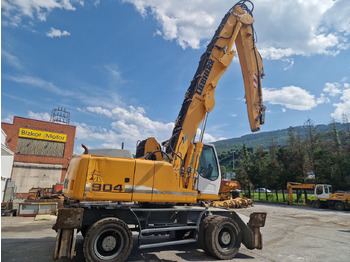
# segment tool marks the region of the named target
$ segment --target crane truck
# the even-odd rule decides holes
[[[306,184],[294,182],[287,182],[287,188],[289,199],[289,204],[293,206],[293,189],[297,189],[312,190],[314,191],[314,197],[317,199],[309,201],[310,206],[317,208],[322,208],[320,207],[329,208],[334,208],[338,210],[344,210],[345,208],[350,209],[350,192],[338,192],[332,193],[332,186],[327,184]],[[305,197],[307,202],[307,195],[305,191]]]
[[[198,241],[200,246],[208,254],[220,259],[231,259],[236,255],[242,242],[248,249],[262,249],[262,239],[260,228],[264,226],[267,213],[252,213],[249,219],[230,209],[202,206],[196,205],[201,201],[210,201],[219,200],[221,177],[217,154],[213,145],[203,143],[203,137],[208,115],[215,106],[214,94],[218,81],[230,64],[235,54],[233,47],[235,42],[244,81],[246,102],[251,131],[258,131],[264,122],[265,107],[263,103],[261,81],[264,74],[262,59],[256,47],[252,13],[254,6],[250,0],[241,0],[226,13],[201,59],[198,68],[186,93],[170,139],[160,145],[155,138],[148,138],[140,142],[136,149],[136,158],[108,157],[88,154],[88,149],[84,154],[71,159],[63,187],[63,193],[67,200],[65,208],[59,209],[56,223],[53,228],[57,231],[54,259],[73,258],[75,253],[76,234],[80,231],[84,237],[83,252],[86,261],[125,261],[130,254],[133,244],[132,231],[138,233],[137,243],[140,249],[178,244],[184,244]],[[157,243],[147,243],[147,235],[175,234],[175,240]],[[202,122],[201,133],[198,141],[195,141],[195,134]]]

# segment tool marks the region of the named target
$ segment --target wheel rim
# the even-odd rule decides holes
[[[102,231],[96,239],[94,243],[94,251],[97,257],[103,260],[109,260],[113,259],[119,255],[119,254],[122,250],[124,246],[124,239],[120,232],[116,230],[111,229],[107,229],[103,231]]]
[[[221,235],[221,241],[224,245],[228,245],[230,243],[231,239],[231,237],[229,233],[225,231],[225,233],[224,231]]]
[[[234,247],[235,241],[235,233],[232,227],[228,226],[224,226],[220,231],[218,235],[218,246],[222,251],[226,251],[231,249]]]

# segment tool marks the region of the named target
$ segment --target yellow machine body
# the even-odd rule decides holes
[[[139,159],[131,159],[112,157],[106,157],[87,155],[81,155],[72,159],[67,174],[63,189],[63,192],[66,197],[78,200],[95,201],[124,201],[147,202],[165,202],[188,203],[193,203],[197,201],[197,191],[192,189],[182,188],[180,178],[175,175],[172,164],[164,161],[154,161]]]

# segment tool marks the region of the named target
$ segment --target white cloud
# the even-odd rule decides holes
[[[123,78],[120,70],[119,69],[118,65],[112,64],[114,65],[105,65],[105,67],[104,67],[107,71],[109,79],[110,82],[113,86],[118,85],[125,82]]]
[[[28,117],[34,119],[45,121],[50,121],[50,115],[47,113],[35,113],[31,111],[28,112]]]
[[[337,12],[337,4],[341,2],[345,4],[346,0],[341,0],[335,1],[331,0],[317,1],[313,0],[307,1],[286,0],[282,1],[268,0],[262,0],[256,4],[254,19],[256,19],[255,28],[258,35],[258,46],[264,58],[273,59],[279,59],[294,55],[299,55],[308,56],[317,54],[332,55],[337,55],[341,49],[348,48],[348,38],[344,32],[338,28],[333,27],[337,20],[345,19],[341,23],[348,26],[349,19],[346,12]],[[339,18],[327,16],[330,12],[337,13]]]
[[[270,104],[281,105],[287,108],[292,109],[304,111],[305,110],[310,110],[315,107],[319,104],[327,102],[326,98],[322,94],[320,98],[316,99],[315,100],[315,96],[311,94],[307,91],[299,87],[293,86],[287,86],[280,89],[265,88],[263,89],[264,101],[270,103]]]
[[[345,0],[338,1],[340,0],[334,2],[334,4],[331,9],[327,10],[327,14],[324,18],[324,21],[326,25],[335,29],[336,31],[345,33],[345,35],[350,35],[350,15],[349,17],[350,9],[349,1]]]
[[[316,99],[316,104],[318,104],[329,103],[330,101],[330,99],[323,94],[321,94],[319,98]]]
[[[330,96],[334,97],[341,94],[342,92],[341,88],[341,84],[336,82],[332,82],[334,83],[326,83],[325,85],[325,89],[324,87],[323,91],[329,93]]]
[[[202,40],[206,40],[212,37],[221,18],[230,7],[224,3],[218,3],[221,1],[212,1],[208,2],[203,0],[187,1],[182,0],[178,1],[150,0],[123,0],[123,2],[127,2],[133,4],[141,15],[145,17],[149,15],[154,17],[159,23],[160,28],[155,30],[155,35],[161,35],[166,40],[174,40],[184,49],[188,47],[196,49],[201,48],[200,44]]]
[[[91,141],[98,140],[102,140],[107,139],[108,131],[105,129],[94,126],[90,126],[84,123],[80,123],[74,122],[76,123],[72,123],[76,126],[76,138],[78,139]]]
[[[62,9],[70,11],[73,11],[77,9],[73,5],[73,3],[77,3],[81,5],[81,1],[69,0],[32,0],[28,1],[18,0],[2,0],[1,3],[2,7],[3,23],[6,26],[20,26],[24,18],[28,18],[31,20],[37,19],[41,21],[46,21],[47,15],[55,9]]]
[[[285,64],[283,70],[286,71],[293,67],[294,63],[294,59],[292,58],[283,58],[282,60],[284,63]]]
[[[76,144],[75,143],[74,153],[72,154],[79,155],[83,154],[84,150],[82,146],[79,144],[80,145]]]
[[[339,103],[335,103],[332,105],[336,107],[335,111],[331,115],[335,120],[339,121],[343,120],[343,115],[345,115],[350,116],[350,88],[346,88],[348,89],[343,90],[342,94],[340,98],[341,102]]]
[[[12,125],[14,116],[10,114],[9,113],[6,117],[1,119],[1,122],[7,123],[11,123]]]
[[[95,0],[94,4],[96,8],[99,4],[100,6],[100,0]]]
[[[58,30],[60,29],[56,29],[52,27],[51,28],[50,32],[46,33],[47,36],[51,38],[57,37],[61,38],[63,36],[69,36],[70,34],[69,32],[64,30],[65,31]]]
[[[137,142],[150,137],[155,137],[159,143],[160,143],[168,139],[171,135],[175,123],[164,123],[152,120],[146,116],[146,113],[144,109],[140,107],[136,108],[132,106],[124,108],[120,107],[116,107],[113,109],[108,109],[100,107],[87,107],[86,110],[91,113],[104,116],[111,119],[110,128],[103,128],[96,126],[90,126],[84,123],[73,123],[77,126],[76,133],[76,137],[84,143],[86,144],[93,143],[99,147],[106,148],[120,148],[123,141],[126,148],[135,153]],[[209,134],[204,134],[204,142],[213,142],[217,140]],[[199,137],[200,130],[198,128],[197,133],[197,137]]]
[[[89,148],[121,148],[122,143],[124,142],[125,148],[133,152],[135,152],[138,141],[151,137],[155,137],[158,141],[160,143],[168,139],[171,135],[174,125],[173,123],[163,123],[158,121],[154,121],[148,118],[144,109],[140,107],[136,108],[132,106],[126,108],[116,107],[111,110],[99,107],[87,107],[86,111],[96,115],[95,117],[104,116],[111,119],[110,127],[106,128],[98,126],[90,125],[84,123],[76,122],[70,123],[76,126],[76,133],[77,143],[75,147],[75,153],[80,154],[84,151],[81,148],[80,143],[84,143]],[[29,110],[28,115],[31,118],[46,121],[50,121],[50,115],[47,113],[35,113]],[[217,140],[211,135],[206,133],[204,136],[204,142],[213,142]],[[200,129],[197,129],[197,138],[199,137]]]
[[[15,56],[11,54],[5,50],[2,50],[1,54],[2,56],[8,64],[18,69],[22,69],[22,65],[19,59]]]
[[[39,77],[28,75],[2,75],[2,78],[10,81],[22,84],[24,86],[31,86],[37,88],[56,94],[56,95],[68,97],[75,100],[78,100],[86,105],[90,105],[97,106],[103,105],[104,107],[113,108],[117,105],[123,105],[124,103],[117,93],[112,90],[104,88],[102,89],[96,86],[83,83],[79,82],[78,84],[74,83],[77,88],[69,90],[69,85],[66,89],[56,86],[53,82],[45,80]],[[118,83],[124,82],[124,81],[120,75],[117,81],[116,71],[113,75],[110,71],[109,74],[110,78],[113,85],[114,90]]]
[[[158,139],[165,140],[169,138],[174,125],[173,123],[163,123],[158,121],[154,121],[147,117],[145,110],[141,107],[136,107],[130,106],[126,108],[116,107],[110,110],[99,107],[87,107],[87,111],[106,116],[116,121],[112,122],[111,125],[112,129],[130,140],[135,140],[135,145],[137,140],[142,139],[149,137],[155,137]]]
[[[114,144],[120,147],[122,142],[125,142],[125,147],[133,151],[135,150],[137,141],[145,139],[149,137],[155,137],[160,143],[170,137],[174,124],[172,123],[163,123],[158,121],[154,121],[147,117],[144,109],[140,107],[136,108],[132,106],[126,107],[128,108],[117,107],[110,109],[99,107],[87,107],[86,110],[91,113],[104,116],[112,119],[110,126],[110,129],[106,129],[93,126],[89,126],[85,124],[77,124],[77,139],[86,140],[90,141],[99,140],[99,144],[103,147],[109,147]]]
[[[5,75],[4,78],[5,79],[15,82],[43,89],[47,91],[49,91],[59,95],[65,95],[67,96],[72,95],[72,92],[70,91],[63,90],[59,88],[51,82],[49,82],[40,78],[27,75],[21,75],[13,76]]]
[[[325,0],[321,1],[313,0],[306,1],[286,0],[281,1],[275,0],[261,0],[255,2],[254,17],[257,21],[254,25],[258,38],[258,47],[263,57],[269,59],[281,59],[296,55],[308,56],[317,54],[332,55],[337,55],[341,50],[349,48],[350,22],[350,6],[347,0]],[[176,1],[158,0],[122,0],[134,5],[137,11],[144,17],[151,16],[159,22],[159,28],[155,29],[155,35],[160,35],[166,40],[174,40],[183,48],[200,48],[211,38],[224,15],[231,7],[232,3],[228,1],[213,0],[209,1],[201,0],[190,1],[180,0]],[[290,59],[286,70],[292,65]]]
[[[267,47],[260,49],[259,47],[259,51],[262,57],[267,59],[274,60],[285,59],[283,58],[288,57],[297,54],[297,55],[301,55],[303,53],[299,52],[299,53],[294,50],[291,48],[286,48],[284,49],[280,48],[276,48],[272,46],[271,47]]]
[[[212,143],[218,140],[218,139],[215,138],[211,135],[207,133],[204,133],[203,140],[204,143]],[[197,140],[199,139],[201,131],[201,129],[197,129],[196,136]]]

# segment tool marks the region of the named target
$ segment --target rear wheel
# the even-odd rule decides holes
[[[133,245],[132,236],[131,232],[127,225],[122,221],[116,218],[105,218],[98,221],[89,228],[85,235],[83,247],[83,251],[84,255],[86,261],[92,262],[113,261],[125,261],[130,254]]]
[[[206,217],[205,217],[201,223],[199,228],[198,237],[198,241],[200,248],[202,248],[206,253],[210,254],[206,246],[205,237],[205,233],[210,223],[213,219],[219,217],[216,215],[211,215]]]
[[[205,233],[205,240],[206,246],[208,250],[211,255],[217,258],[226,260],[231,259],[238,253],[241,243],[241,237],[239,228],[235,221],[232,218],[220,216],[217,217],[210,221],[210,222]]]
[[[336,210],[340,210],[341,211],[345,209],[344,203],[342,202],[337,202],[337,204],[336,202],[334,206]]]

